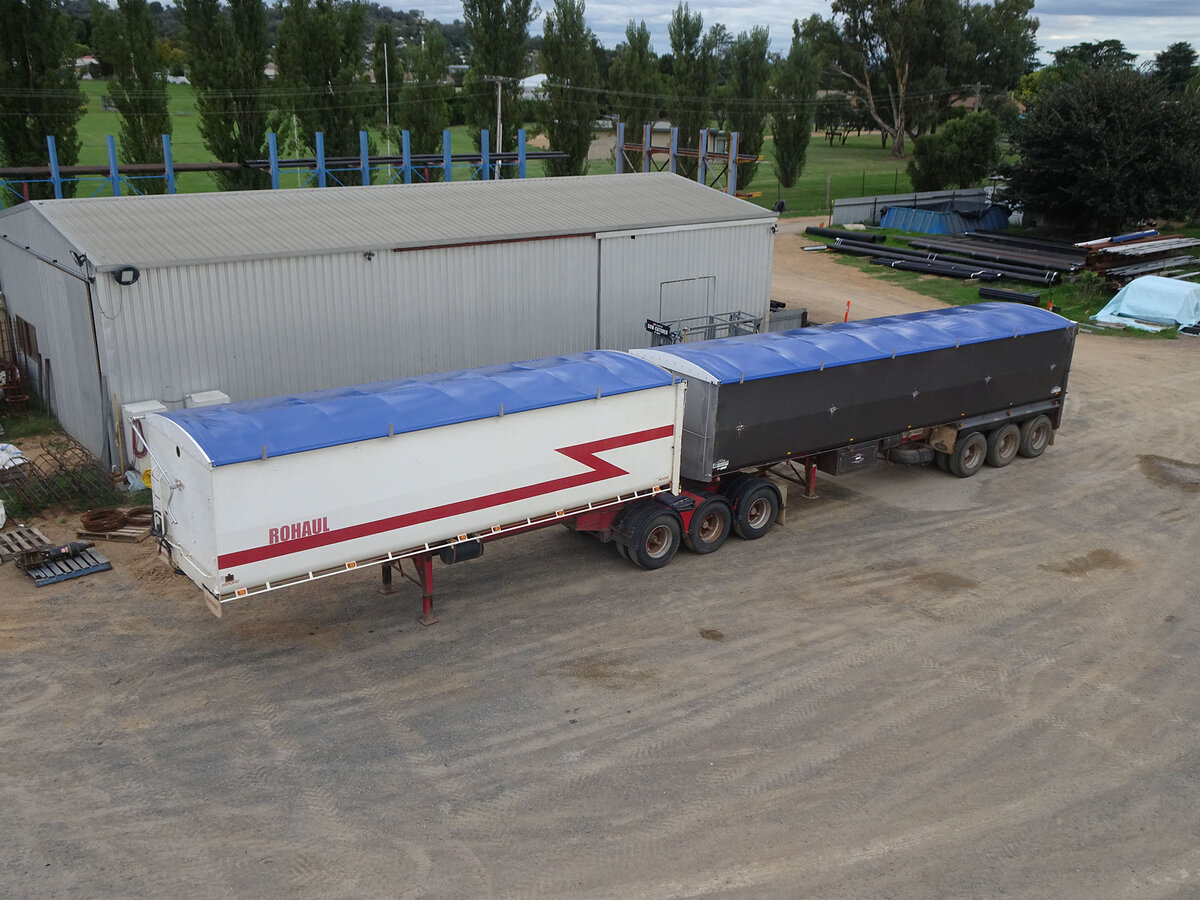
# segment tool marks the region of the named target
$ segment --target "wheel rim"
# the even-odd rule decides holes
[[[985,450],[985,446],[979,440],[971,440],[964,449],[961,458],[961,467],[966,470],[977,468],[982,462]]]
[[[718,511],[710,511],[702,517],[697,530],[697,535],[702,542],[710,542],[718,538],[723,530],[724,522],[723,516]]]
[[[1033,449],[1038,450],[1044,449],[1048,442],[1049,427],[1043,424],[1037,424],[1034,428],[1030,437],[1030,444]]]
[[[647,555],[653,559],[659,559],[666,555],[672,543],[671,530],[666,524],[661,524],[652,529],[646,538],[644,547]]]
[[[1015,455],[1019,446],[1019,431],[1006,431],[1001,437],[998,447],[998,453],[1001,459],[1004,459]]]
[[[753,529],[761,528],[769,519],[771,505],[766,497],[758,497],[751,504],[747,512],[746,519],[748,525]]]

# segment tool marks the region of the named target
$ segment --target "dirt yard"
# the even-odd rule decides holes
[[[241,603],[214,619],[191,584],[158,565],[149,544],[106,546],[114,571],[36,590],[10,565],[0,569],[0,894],[16,897],[838,898],[1200,896],[1200,340],[1151,341],[1080,335],[1064,426],[1046,455],[963,481],[934,470],[886,466],[819,485],[819,500],[791,499],[789,522],[755,543],[734,540],[712,556],[682,555],[660,573],[636,572],[601,544],[556,528],[498,543],[479,561],[438,569],[440,623],[422,628],[414,590],[379,597],[372,571]],[[931,302],[808,252],[789,221],[777,239],[774,297],[805,306],[821,321],[880,314],[926,308]],[[52,539],[68,538],[71,523],[43,522]]]

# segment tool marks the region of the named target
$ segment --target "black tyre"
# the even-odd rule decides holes
[[[733,531],[744,539],[751,540],[764,536],[771,528],[777,516],[780,500],[774,486],[760,478],[751,477],[739,485],[730,498],[733,508]]]
[[[970,477],[977,473],[984,463],[987,455],[987,440],[982,432],[971,432],[965,435],[959,434],[953,451],[949,456],[949,470],[951,474],[961,478]]]
[[[1021,443],[1021,436],[1019,427],[1012,423],[1007,423],[993,430],[988,434],[987,441],[986,462],[993,467],[1001,468],[1010,464],[1016,456]]]
[[[935,451],[935,464],[942,472],[949,472],[949,454],[938,451]]]
[[[1035,458],[1041,455],[1049,444],[1053,429],[1050,419],[1044,415],[1040,415],[1023,423],[1020,429],[1020,442],[1018,451],[1021,456],[1029,458]]]
[[[648,509],[638,515],[632,522],[631,539],[626,551],[631,561],[643,569],[652,570],[661,568],[668,564],[677,552],[681,542],[681,526],[679,518],[671,511],[664,508],[660,510]]]
[[[692,516],[687,529],[683,536],[684,543],[692,552],[703,554],[713,552],[725,542],[731,530],[733,514],[731,505],[725,497],[710,494],[698,506]]]
[[[743,472],[735,472],[725,476],[721,480],[719,490],[722,495],[730,499],[731,505],[733,502],[733,498],[738,491],[747,482],[753,480],[760,480],[749,473]]]

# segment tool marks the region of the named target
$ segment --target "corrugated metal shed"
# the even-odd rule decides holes
[[[131,435],[122,435],[116,411],[126,404],[154,400],[177,410],[191,393],[221,390],[236,401],[577,352],[650,345],[644,321],[736,311],[767,316],[775,214],[668,172],[625,175],[301,190],[36,201],[0,213],[0,281],[10,312],[36,329],[41,350],[24,367],[67,431],[108,462],[128,463]],[[127,265],[139,269],[137,283],[119,285],[112,272]]]
[[[32,202],[32,206],[76,248],[83,249],[100,272],[128,264],[149,267],[387,249],[405,249],[627,230],[774,219],[774,213],[667,172],[618,175],[297,190],[88,198]],[[0,214],[0,231],[4,231],[4,214]]]

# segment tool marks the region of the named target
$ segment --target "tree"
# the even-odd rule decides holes
[[[553,9],[546,14],[541,55],[547,76],[543,129],[549,137],[551,149],[567,153],[567,158],[545,160],[546,173],[552,176],[581,175],[587,172],[587,157],[595,132],[595,121],[599,114],[598,94],[599,80],[595,57],[590,50],[595,37],[584,21],[585,0],[555,0]]]
[[[450,124],[449,101],[454,92],[454,86],[444,83],[447,69],[447,44],[438,30],[431,29],[425,33],[423,44],[412,58],[409,79],[405,81],[401,94],[398,115],[395,120],[400,127],[409,131],[412,152],[418,154],[434,154],[442,150],[442,133]],[[434,168],[425,173],[427,181],[437,181],[442,179],[442,170]]]
[[[788,55],[777,71],[774,86],[777,102],[773,125],[773,135],[777,178],[784,187],[792,188],[803,169],[812,128],[812,119],[819,74],[819,64],[813,49],[802,37],[799,22],[793,22],[793,36]]]
[[[815,105],[814,126],[817,131],[823,131],[828,142],[832,147],[836,138],[840,135],[842,144],[845,144],[849,130],[855,126],[855,110],[846,94],[839,92],[830,92],[817,100]]]
[[[626,41],[618,45],[609,73],[609,95],[613,109],[625,124],[625,137],[627,142],[638,143],[642,141],[645,125],[656,120],[660,105],[659,101],[660,77],[654,52],[650,45],[650,34],[644,20],[637,24],[630,20],[626,29]],[[635,168],[640,168],[642,161],[640,153],[633,153],[630,158]]]
[[[730,50],[731,71],[729,85],[728,117],[730,130],[738,132],[739,137],[738,154],[759,156],[763,147],[767,116],[767,108],[770,98],[771,67],[769,57],[769,31],[762,27],[755,27],[749,33],[743,32],[738,35]],[[737,165],[737,185],[748,185],[758,172],[757,161]]]
[[[481,130],[489,129],[492,141],[500,141],[501,148],[515,146],[517,132],[521,124],[517,113],[520,94],[519,80],[525,73],[529,24],[538,13],[531,0],[464,0],[463,7],[467,37],[470,47],[470,70],[464,80],[463,90],[467,97],[467,121],[472,139],[477,149],[481,147]],[[495,134],[498,92],[502,134]],[[497,78],[501,87],[497,93]]]
[[[77,163],[81,143],[77,133],[77,124],[83,113],[83,98],[72,66],[75,56],[74,27],[57,0],[0,0],[0,58],[9,62],[0,67],[0,162],[8,166],[43,165],[47,158],[46,136],[54,136],[60,165],[73,165]],[[53,197],[52,185],[31,183],[28,187],[30,199]],[[62,185],[64,196],[74,196],[75,184],[68,181]]]
[[[1095,70],[1101,69],[1124,70],[1132,70],[1136,55],[1127,51],[1121,40],[1109,39],[1098,43],[1084,42],[1053,51],[1054,65],[1064,69],[1077,68]]]
[[[364,62],[365,8],[361,3],[336,0],[286,0],[282,12],[276,49],[279,88],[294,104],[292,111],[304,133],[303,140],[308,147],[315,148],[315,133],[323,133],[326,156],[359,156],[359,131],[365,129],[375,104],[373,88],[366,76]],[[357,173],[340,173],[344,182],[357,183]]]
[[[261,0],[230,0],[227,8],[221,6],[218,0],[177,0],[183,23],[183,39],[190,61],[190,81],[194,87],[200,119],[199,130],[206,146],[216,159],[228,162],[239,162],[262,157],[267,130],[270,84],[264,72],[269,56],[266,7]],[[269,186],[268,174],[260,170],[242,169],[215,173],[216,181],[226,190],[262,188]]]
[[[935,133],[922,136],[915,140],[913,158],[908,162],[907,169],[915,191],[931,191],[972,187],[993,170],[999,161],[999,121],[988,112],[970,112],[963,116],[949,120]]]
[[[172,122],[168,109],[166,82],[158,53],[155,21],[146,0],[117,0],[117,9],[113,10],[98,2],[93,3],[94,39],[99,53],[113,68],[113,77],[107,85],[120,116],[120,148],[122,160],[131,163],[163,163],[162,136],[172,134]],[[149,193],[165,193],[165,185],[150,179],[142,183],[142,190]]]
[[[1176,94],[1182,93],[1189,82],[1196,73],[1197,52],[1188,42],[1177,42],[1172,44],[1162,52],[1155,55],[1155,60],[1151,73],[1152,77],[1159,81],[1169,93]]]
[[[1193,149],[1200,144],[1200,100],[1193,98],[1170,103],[1160,85],[1128,68],[1089,69],[1048,89],[1021,120],[1011,139],[1020,159],[1009,174],[1009,192],[1025,206],[1079,232],[1112,231],[1150,217],[1167,216],[1190,217],[1200,211],[1200,161]]]
[[[667,110],[679,133],[679,146],[683,148],[698,148],[699,132],[708,124],[711,113],[711,99],[714,81],[713,41],[703,36],[703,19],[701,13],[692,14],[687,3],[681,2],[673,12],[668,31],[672,52],[672,69],[668,81]],[[680,161],[679,168],[685,177],[695,174],[696,164],[686,158]]]
[[[893,156],[904,157],[905,139],[933,126],[944,112],[953,93],[963,91],[962,85],[988,83],[992,91],[1013,88],[1017,75],[1031,64],[1037,21],[1029,16],[1033,0],[994,0],[989,4],[970,4],[956,0],[833,0],[829,21],[814,15],[803,24],[805,37],[816,44],[830,70],[844,79],[858,101],[893,144]]]

